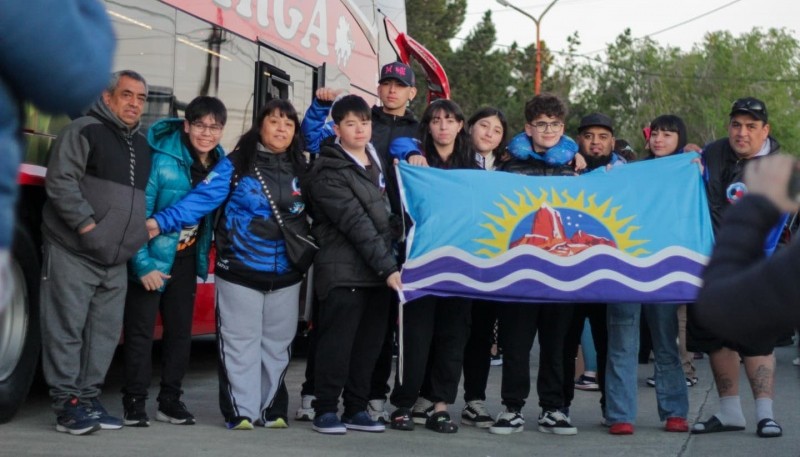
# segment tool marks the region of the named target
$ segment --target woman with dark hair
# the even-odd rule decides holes
[[[606,419],[610,425],[609,433],[617,435],[632,435],[637,414],[637,367],[640,320],[642,316],[646,319],[655,359],[655,375],[647,381],[655,387],[659,418],[664,421],[666,432],[688,432],[688,387],[698,381],[693,374],[685,374],[677,343],[679,333],[678,304],[611,303],[607,307],[608,339],[608,361],[606,369]],[[649,155],[645,160],[654,159],[684,152],[687,145],[686,128],[682,119],[674,115],[661,115],[650,123]]]
[[[419,166],[428,166],[445,169],[475,169],[480,168],[475,156],[475,152],[469,135],[464,128],[465,117],[460,107],[452,100],[440,99],[431,103],[424,112],[419,125],[419,146],[413,145],[407,137],[396,139],[390,147],[390,152],[395,158],[407,160],[409,164]]]
[[[191,425],[196,421],[180,400],[182,381],[188,367],[191,347],[191,333],[197,277],[207,279],[214,218],[209,214],[198,223],[191,223],[172,233],[160,235],[150,240],[128,263],[129,281],[125,304],[124,325],[125,342],[123,349],[125,355],[123,398],[125,426],[150,426],[145,406],[152,373],[151,356],[154,327],[159,309],[163,325],[163,353],[161,371],[161,386],[158,398],[157,420],[174,424]],[[146,209],[148,216],[177,202],[205,179],[213,166],[225,155],[220,143],[227,117],[226,107],[218,98],[200,95],[187,105],[184,118],[158,120],[148,131],[148,142],[153,151],[151,170],[146,189]]]
[[[461,415],[461,423],[486,429],[495,423],[485,405],[486,397],[485,393],[492,357],[499,356],[497,345],[497,306],[501,306],[497,302],[485,300],[474,300],[472,306],[472,324],[469,338],[465,347],[463,364],[465,405]],[[483,107],[472,115],[467,122],[476,158],[485,170],[495,170],[503,158],[507,142],[508,123],[503,112],[493,107]]]
[[[468,132],[471,138],[473,147],[476,153],[476,158],[483,169],[490,170],[494,170],[504,157],[507,140],[508,125],[504,112],[492,107],[483,107],[471,116],[467,122]]]
[[[147,223],[151,235],[173,232],[198,220],[221,206],[215,233],[217,252],[215,271],[216,276],[218,353],[220,361],[220,407],[229,429],[250,430],[255,424],[273,428],[286,428],[288,397],[283,381],[290,357],[290,348],[296,331],[300,286],[304,272],[295,267],[288,258],[284,239],[273,210],[276,205],[285,224],[307,234],[308,226],[299,182],[306,169],[297,113],[289,101],[273,99],[264,106],[251,129],[242,136],[231,154],[221,159],[205,180],[178,203],[154,215]]]
[[[669,114],[656,117],[650,124],[650,136],[648,140],[650,154],[648,158],[654,158],[663,157],[683,152],[687,145],[687,133],[685,124],[681,118],[675,115]]]
[[[446,406],[455,402],[462,368],[465,346],[469,335],[471,319],[471,300],[458,297],[446,297],[426,296],[403,305],[403,351],[404,371],[402,379],[397,374],[390,400],[397,408],[391,415],[390,427],[400,430],[412,430],[415,423],[424,423],[425,427],[439,433],[455,433],[459,429],[452,421]],[[393,141],[390,150],[398,159],[405,159],[412,165],[433,167],[445,169],[479,169],[470,137],[464,129],[465,118],[459,106],[452,101],[440,99],[430,104],[423,114],[420,124],[420,144],[403,137]],[[423,147],[414,149],[413,144]]]

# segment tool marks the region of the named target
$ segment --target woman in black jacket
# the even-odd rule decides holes
[[[403,343],[404,372],[402,380],[397,376],[390,402],[398,408],[391,416],[391,427],[400,430],[412,430],[415,422],[424,423],[426,427],[440,433],[455,433],[459,429],[452,421],[446,406],[455,402],[463,363],[464,349],[469,335],[471,320],[471,300],[459,297],[446,297],[426,296],[403,305]],[[437,100],[429,105],[422,117],[420,124],[420,139],[422,150],[409,153],[404,157],[411,165],[428,166],[445,169],[479,169],[470,138],[465,129],[465,118],[459,106],[450,100]],[[412,417],[412,406],[416,414]]]

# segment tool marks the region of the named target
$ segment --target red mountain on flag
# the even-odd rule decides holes
[[[567,240],[560,213],[544,202],[535,214],[530,233],[512,242],[509,249],[522,245],[532,245],[543,249],[555,255],[564,256],[575,255],[592,246],[599,245],[606,245],[616,248],[616,244],[611,240],[586,233],[581,230],[577,231]]]

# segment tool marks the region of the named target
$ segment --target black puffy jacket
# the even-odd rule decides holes
[[[313,221],[312,232],[321,247],[314,260],[315,289],[319,299],[324,300],[332,288],[339,287],[374,287],[383,285],[387,277],[398,269],[391,247],[392,241],[389,216],[382,192],[371,180],[367,172],[353,161],[339,146],[323,146],[308,176],[308,200]],[[383,171],[387,169],[386,161],[381,157]]]
[[[497,164],[497,170],[501,171],[530,176],[575,176],[576,174],[572,166],[568,164],[552,166],[543,161],[530,158],[525,160],[513,158],[513,159]]]
[[[382,108],[376,105],[372,107],[372,131],[371,142],[380,156],[388,165],[385,169],[388,197],[394,214],[402,214],[397,178],[389,148],[391,141],[399,137],[409,137],[414,138],[418,137],[419,123],[411,111],[407,109],[403,116],[396,116],[385,113]]]

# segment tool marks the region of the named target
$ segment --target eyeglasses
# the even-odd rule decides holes
[[[560,130],[564,127],[564,122],[537,122],[535,123],[531,123],[530,125],[535,128],[537,132],[542,133],[546,132],[549,128],[551,131],[556,132]]]
[[[219,124],[215,124],[207,125],[200,121],[196,121],[191,123],[191,128],[197,132],[200,133],[207,131],[216,136],[222,132],[224,126]]]
[[[766,108],[763,103],[757,100],[751,99],[741,99],[735,101],[732,106],[731,110],[732,112],[739,111],[750,111],[762,114],[766,114]]]

